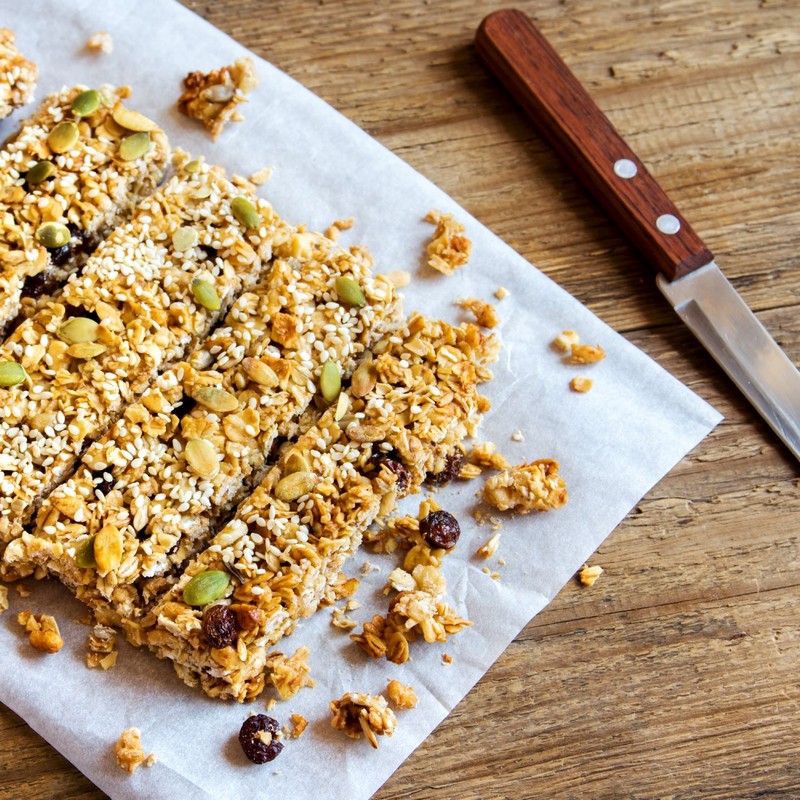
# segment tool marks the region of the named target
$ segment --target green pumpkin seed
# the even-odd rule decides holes
[[[262,217],[251,202],[244,197],[240,196],[231,200],[231,210],[234,217],[243,225],[247,228],[256,228],[260,226],[262,222]]]
[[[48,145],[52,152],[59,154],[64,153],[73,148],[78,141],[80,136],[80,132],[77,124],[71,121],[62,121],[53,128],[50,132],[47,139]]]
[[[125,161],[132,161],[137,159],[146,154],[150,149],[152,143],[148,132],[137,132],[126,137],[120,142],[119,152],[120,158]]]
[[[147,132],[157,129],[156,123],[137,111],[128,109],[121,105],[117,105],[112,112],[112,117],[115,122],[122,127],[128,130],[139,132]]]
[[[291,452],[286,459],[283,471],[284,477],[297,472],[310,472],[310,466],[304,455],[298,452]]]
[[[334,286],[337,295],[341,301],[351,306],[360,308],[366,305],[366,299],[363,291],[357,282],[353,279],[347,276],[339,276],[335,279]]]
[[[5,361],[0,361],[0,387],[8,388],[23,383],[26,378],[26,372],[20,363]]]
[[[28,184],[32,186],[41,183],[55,174],[56,170],[55,165],[49,161],[40,161],[29,169],[25,175],[25,179]]]
[[[182,226],[175,231],[172,237],[173,245],[178,252],[184,252],[194,247],[199,242],[199,235],[195,229],[189,226]]]
[[[370,356],[360,364],[353,374],[351,380],[351,391],[355,397],[361,398],[367,395],[375,386],[377,382],[377,375]]]
[[[187,174],[194,174],[200,171],[203,162],[199,159],[194,159],[185,164],[183,168]]]
[[[107,346],[94,342],[89,341],[87,342],[80,342],[70,345],[66,351],[67,355],[82,360],[88,360],[96,357],[106,352]]]
[[[183,591],[183,601],[188,605],[196,607],[202,607],[218,599],[224,595],[230,583],[230,578],[227,572],[219,570],[207,570],[196,575],[187,583]]]
[[[36,240],[45,247],[49,249],[59,248],[67,244],[70,240],[72,235],[66,225],[56,222],[47,222],[40,226],[36,232]]]
[[[208,441],[201,439],[192,439],[187,443],[185,451],[186,461],[194,472],[202,478],[210,479],[216,476],[219,471],[219,460],[217,452],[213,445]]]
[[[195,278],[192,283],[192,292],[195,299],[200,305],[209,310],[216,311],[221,308],[221,300],[214,286],[209,282],[199,278]]]
[[[337,364],[329,358],[322,367],[319,384],[321,393],[324,399],[329,403],[334,402],[338,397],[341,390],[341,372]]]
[[[309,493],[316,485],[318,481],[317,476],[313,473],[309,471],[299,471],[290,474],[282,478],[275,487],[275,496],[280,500],[287,502],[293,501]]]
[[[98,337],[98,332],[99,324],[91,318],[83,317],[74,317],[61,324],[57,331],[58,338],[70,345],[85,342],[95,342]]]
[[[95,112],[100,107],[100,95],[95,89],[89,89],[77,95],[73,100],[71,106],[73,112],[80,117],[88,116]]]
[[[196,401],[205,407],[213,411],[224,413],[236,410],[239,406],[238,398],[234,395],[220,388],[214,387],[202,387],[194,392],[192,396]]]
[[[75,557],[75,562],[78,567],[83,568],[97,568],[97,563],[94,552],[95,536],[91,536],[76,552]]]

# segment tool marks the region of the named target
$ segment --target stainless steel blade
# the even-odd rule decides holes
[[[800,460],[800,372],[773,339],[713,261],[693,272],[672,282],[659,273],[656,283],[678,314],[796,457]]]

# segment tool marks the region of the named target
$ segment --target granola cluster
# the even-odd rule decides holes
[[[433,209],[428,212],[425,218],[428,222],[435,224],[436,228],[431,242],[427,245],[428,265],[432,268],[446,275],[451,275],[460,267],[467,263],[471,254],[472,244],[465,234],[465,227],[451,215]]]
[[[551,459],[541,459],[533,462],[512,467],[487,480],[483,492],[483,499],[489,504],[501,511],[514,511],[524,515],[533,511],[542,512],[560,508],[567,502],[567,491],[565,483],[558,472],[559,466],[557,462]]]
[[[11,30],[4,28],[0,28],[0,119],[7,117],[14,109],[25,105],[32,100],[38,76],[38,70],[36,64],[24,58],[15,45],[15,36]]]
[[[44,653],[51,654],[57,653],[63,646],[64,642],[57,623],[53,616],[44,614],[36,615],[27,609],[17,614],[17,621],[26,631],[29,635],[29,640],[32,647]]]
[[[268,658],[266,668],[271,683],[277,690],[281,700],[286,700],[295,696],[303,688],[312,687],[316,684],[310,676],[310,668],[307,662],[310,652],[307,647],[301,647],[290,657],[276,651],[271,653]]]
[[[132,727],[124,730],[115,744],[114,751],[118,766],[132,775],[139,766],[150,767],[156,760],[155,754],[146,755],[142,746],[140,730]]]
[[[363,735],[374,749],[378,748],[377,736],[392,736],[396,727],[396,718],[383,695],[374,696],[364,693],[350,692],[345,694],[338,700],[331,701],[330,706],[332,714],[331,723],[334,728],[341,731],[347,736],[357,739]]]

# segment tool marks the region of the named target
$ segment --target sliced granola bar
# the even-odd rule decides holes
[[[162,179],[169,155],[167,137],[153,122],[121,105],[130,93],[129,87],[102,86],[98,91],[79,86],[50,95],[0,153],[0,331],[8,327],[23,309],[29,315],[34,310],[40,295],[57,291],[61,284],[84,264],[101,239],[130,215],[137,200],[153,191]],[[116,120],[135,126],[136,130],[122,127]]]
[[[496,341],[471,324],[457,328],[414,315],[401,335],[392,335],[376,347],[373,361],[365,361],[371,374],[356,392],[360,366],[352,379],[350,411],[337,421],[333,408],[282,454],[281,459],[204,552],[191,561],[176,586],[159,602],[139,632],[128,629],[129,636],[144,639],[159,656],[172,659],[179,675],[190,685],[200,684],[209,695],[245,700],[262,691],[268,649],[318,608],[346,560],[359,545],[364,530],[380,512],[390,511],[398,494],[418,490],[429,471],[435,473],[477,424],[483,404],[476,385],[490,376],[484,364],[496,357]],[[205,629],[204,603],[196,603],[190,586],[209,573],[227,571],[233,577],[214,599],[231,605],[243,618],[228,645],[212,647]]]
[[[0,28],[0,119],[7,117],[14,109],[23,106],[32,100],[38,75],[37,65],[24,58],[15,45],[15,36],[11,30],[4,28]]]
[[[164,580],[153,579],[182,563],[201,546],[215,522],[241,498],[249,480],[257,483],[277,436],[289,436],[316,393],[322,365],[329,357],[344,364],[348,374],[357,358],[387,330],[398,326],[399,303],[390,283],[382,277],[373,277],[368,265],[319,235],[293,234],[275,250],[279,254],[267,278],[237,300],[222,326],[193,354],[191,360],[164,372],[103,438],[89,447],[76,474],[44,499],[35,530],[7,549],[6,560],[18,575],[44,564],[109,622],[141,615],[151,597],[164,588]],[[365,296],[364,308],[350,307],[336,300],[335,281],[344,275],[358,284]],[[103,546],[108,526],[121,545],[112,563],[101,564],[94,551]],[[309,246],[299,253],[298,239]]]
[[[267,202],[246,199],[218,168],[201,167],[190,175],[179,174],[138,206],[132,221],[114,231],[98,248],[80,274],[69,279],[58,302],[50,304],[22,323],[0,349],[0,363],[21,365],[25,371],[23,382],[0,386],[0,545],[18,536],[32,517],[38,502],[68,475],[86,443],[104,432],[127,404],[143,392],[157,373],[178,361],[200,341],[241,290],[253,285],[272,256],[272,245],[290,238],[292,231],[277,218]],[[243,203],[252,213],[249,227],[240,220]]]

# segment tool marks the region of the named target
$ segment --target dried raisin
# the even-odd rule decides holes
[[[411,474],[407,467],[399,460],[394,451],[390,453],[379,453],[372,456],[371,461],[379,472],[382,465],[395,474],[396,478],[395,488],[399,496],[405,496],[409,487],[411,479]]]
[[[270,762],[280,754],[284,746],[279,740],[280,730],[280,725],[275,719],[263,714],[257,714],[250,717],[242,724],[239,736],[239,742],[246,757],[254,763],[259,764]]]
[[[228,605],[216,604],[207,607],[203,613],[202,622],[202,629],[206,638],[213,648],[223,648],[231,645],[235,642],[238,635],[239,628],[235,612]]]
[[[458,476],[463,465],[464,459],[463,453],[456,451],[446,457],[444,469],[437,473],[427,473],[426,482],[430,485],[438,486],[445,485]]]
[[[419,522],[419,529],[425,540],[431,547],[449,549],[455,546],[460,536],[460,525],[454,516],[446,511],[440,510],[431,512]]]

